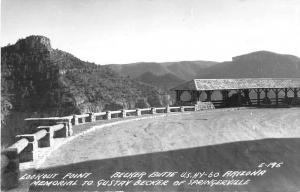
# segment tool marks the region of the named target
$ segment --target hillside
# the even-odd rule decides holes
[[[2,116],[2,141],[13,137],[21,131],[16,129],[23,126],[23,118],[30,117],[57,116],[116,109],[166,105],[166,100],[164,94],[154,87],[119,75],[113,71],[107,66],[101,66],[91,63],[82,61],[74,56],[66,52],[51,48],[50,41],[47,37],[39,36],[31,36],[20,40],[15,44],[1,48],[1,74],[1,101],[3,104],[1,108]]]
[[[198,71],[197,78],[300,78],[300,58],[290,55],[279,54],[271,52],[265,51],[259,51],[239,56],[233,57],[232,61],[228,62],[224,62],[220,64]]]
[[[202,79],[211,78],[295,78],[300,77],[300,58],[290,55],[281,54],[265,51],[258,51],[251,53],[234,57],[233,57],[232,61],[228,61],[220,63],[205,61],[185,61],[179,62],[157,63],[138,63],[122,65],[109,65],[112,70],[123,76],[128,76],[153,85],[166,88],[174,87],[182,82],[181,80],[187,81],[196,78],[204,78]]]
[[[147,62],[128,64],[124,65],[120,65],[114,64],[108,66],[112,67],[110,68],[119,74],[125,76],[129,76],[133,78],[137,78],[145,73],[149,72],[157,76],[163,76],[161,75],[171,74],[178,77],[179,79],[186,80],[190,80],[196,75],[198,71],[203,69],[214,65],[218,63],[217,62],[205,61],[182,61],[180,62],[167,62],[163,63]]]
[[[180,79],[176,76],[172,74],[168,73],[163,75],[154,75],[154,74],[150,72],[147,72],[137,77],[136,80],[152,85],[161,89],[162,90],[166,90],[166,91],[177,85],[182,83],[185,82],[184,80]]]

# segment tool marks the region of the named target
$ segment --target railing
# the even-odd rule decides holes
[[[1,170],[2,174],[1,176],[2,180],[1,185],[2,188],[7,189],[15,187],[18,185],[19,169],[19,163],[22,162],[33,161],[37,156],[37,149],[40,147],[49,147],[52,145],[54,137],[67,137],[67,124],[61,123],[63,124],[59,124],[51,126],[40,126],[36,128],[38,129],[35,133],[31,134],[18,135],[15,137],[19,140],[6,149],[1,151]],[[29,120],[32,121],[32,119]]]
[[[92,113],[77,115],[73,115],[70,121],[71,121],[72,125],[76,125],[83,124],[89,122],[93,122],[101,120],[108,120],[118,118],[124,118],[130,116],[139,116],[147,114],[167,113],[172,112],[194,111],[198,108],[195,106],[181,106],[171,107],[167,106],[167,107],[148,108],[126,109],[114,111],[108,111],[104,112]]]
[[[224,101],[222,100],[214,100],[212,101],[211,101],[215,107],[224,107],[225,105]],[[250,99],[252,105],[264,105],[264,102],[263,104],[264,99],[262,98],[260,99]],[[270,103],[271,102],[270,104],[276,104],[276,99],[277,98],[269,98]],[[277,104],[283,104],[283,101],[286,99],[282,98],[278,98],[277,102],[278,102]]]
[[[9,150],[14,148],[20,157],[20,161],[29,161],[35,159],[33,154],[25,156],[21,154],[28,152],[32,152],[38,147],[47,147],[51,146],[52,139],[58,137],[67,137],[73,135],[72,125],[78,125],[101,120],[107,120],[119,118],[125,118],[131,116],[139,116],[148,114],[167,113],[177,112],[194,111],[205,110],[210,109],[214,109],[214,105],[219,106],[223,105],[223,102],[220,100],[216,100],[211,102],[201,102],[195,105],[191,106],[177,106],[157,107],[137,109],[126,109],[114,111],[109,111],[93,113],[88,113],[84,114],[59,117],[33,118],[29,118],[25,119],[28,124],[32,127],[34,131],[38,131],[33,134],[19,135],[17,137],[19,140],[11,146],[10,145]],[[258,99],[251,99],[252,104],[258,104]],[[276,102],[275,98],[270,99],[272,103]],[[278,101],[280,103],[285,99],[279,98]],[[263,104],[263,99],[260,99],[260,103]],[[30,147],[27,147],[34,144],[35,146]],[[36,146],[36,144],[37,143],[40,145]]]
[[[78,125],[101,120],[107,120],[119,118],[125,118],[131,116],[139,116],[148,114],[166,113],[177,112],[194,111],[198,110],[197,104],[196,106],[157,107],[139,109],[126,109],[114,111],[109,111],[68,116],[60,117],[34,118],[29,118],[25,119],[26,123],[31,129],[32,134],[16,135],[17,142],[1,152],[2,162],[1,166],[2,172],[2,182],[1,186],[6,189],[13,188],[18,184],[19,170],[19,162],[23,162],[34,161],[38,156],[38,148],[45,147],[52,147],[54,138],[67,137],[73,135],[73,125]]]
[[[23,138],[21,139],[15,143],[11,146],[8,148],[13,148],[17,149],[17,153],[19,154],[28,146],[29,142],[27,139]]]

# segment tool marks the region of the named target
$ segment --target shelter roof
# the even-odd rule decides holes
[[[194,79],[171,89],[172,90],[199,90],[197,91],[206,90],[220,90],[243,89],[266,88],[300,88],[300,78],[245,78],[241,79]]]

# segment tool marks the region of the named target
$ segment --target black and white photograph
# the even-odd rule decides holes
[[[300,192],[300,0],[1,0],[1,191],[8,192]]]

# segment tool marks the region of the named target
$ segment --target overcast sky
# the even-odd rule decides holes
[[[230,60],[234,56],[260,50],[266,50],[300,56],[300,0],[1,0],[1,46],[14,43],[19,39],[31,35],[43,35],[49,37],[53,48],[57,48],[69,52],[83,60],[94,62],[98,64],[121,63],[126,63],[144,61],[158,61],[202,60],[221,61]]]

